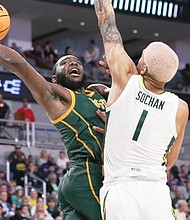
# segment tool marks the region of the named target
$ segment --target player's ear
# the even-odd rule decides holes
[[[140,72],[141,75],[144,75],[148,70],[147,66],[144,64],[142,70]]]
[[[53,83],[57,83],[57,79],[56,75],[52,75],[52,78],[51,79]]]

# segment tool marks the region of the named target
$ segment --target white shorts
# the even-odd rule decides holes
[[[103,186],[100,191],[101,209],[103,220],[175,220],[174,214],[171,202],[169,187],[163,182],[137,180],[139,181],[127,181],[124,183],[118,183],[114,185],[108,186]]]

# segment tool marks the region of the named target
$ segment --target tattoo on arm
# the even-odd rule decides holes
[[[104,21],[104,23],[100,28],[102,35],[104,43],[111,43],[115,45],[118,44],[123,45],[121,36],[119,32],[117,26],[116,28],[115,18],[114,14],[110,14]]]
[[[99,26],[102,36],[104,44],[105,43],[111,43],[115,45],[118,44],[123,45],[121,36],[116,25],[115,16],[115,14],[111,12],[109,8],[112,7],[110,1],[111,0],[94,0],[94,4],[96,12],[100,22],[99,21]]]
[[[48,99],[55,100],[60,100],[60,96],[55,88],[53,87],[54,86],[50,87],[48,94],[49,94],[48,97]]]
[[[97,12],[102,12],[103,8],[107,5],[110,0],[95,0],[94,3],[95,9],[96,7]]]

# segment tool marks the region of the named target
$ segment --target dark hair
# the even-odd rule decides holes
[[[67,52],[69,49],[73,49],[69,46],[68,45],[65,49],[65,54],[67,54]]]

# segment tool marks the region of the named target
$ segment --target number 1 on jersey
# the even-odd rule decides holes
[[[148,113],[148,111],[144,110],[143,111],[139,120],[134,134],[132,140],[137,141],[141,131],[143,125],[145,120]]]

